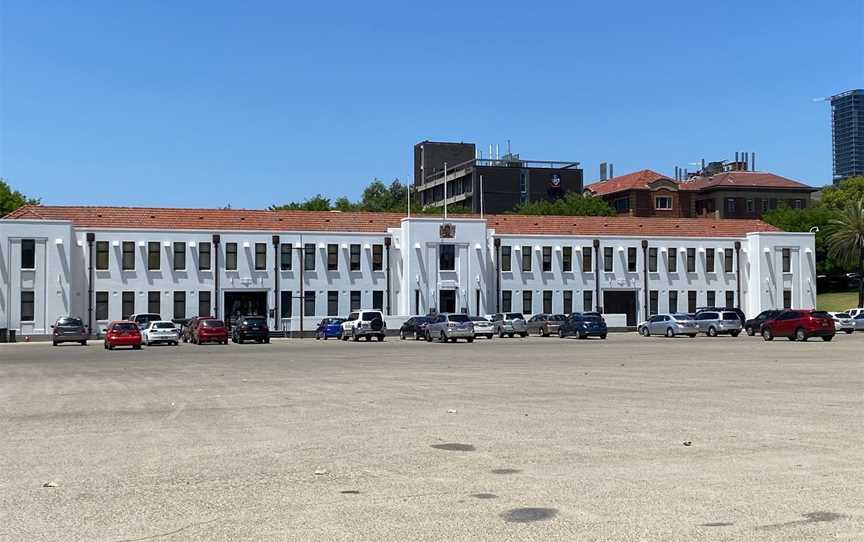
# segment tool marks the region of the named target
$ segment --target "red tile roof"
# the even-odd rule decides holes
[[[213,231],[271,231],[276,232],[305,231],[384,233],[388,228],[399,227],[404,215],[400,213],[385,213],[216,209],[149,208],[69,206],[25,206],[7,215],[6,219],[70,220],[78,228],[114,228],[160,230],[168,229]],[[772,226],[759,220],[695,218],[634,217],[626,216],[601,217],[540,216],[524,215],[487,215],[487,224],[499,234],[526,235],[594,235],[702,237],[741,237],[750,232],[779,231]]]
[[[711,189],[731,188],[760,189],[785,189],[803,191],[815,191],[819,189],[772,173],[744,171],[734,171],[721,173],[708,177],[695,177],[681,184],[682,189],[699,191]]]
[[[651,170],[643,170],[616,177],[611,178],[605,181],[596,182],[585,187],[586,190],[589,190],[596,195],[605,195],[635,189],[646,189],[650,183],[659,179],[668,180],[674,183],[675,181],[666,176]]]

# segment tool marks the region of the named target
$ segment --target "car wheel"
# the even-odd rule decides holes
[[[377,341],[379,342],[383,342],[385,337],[384,336],[383,334],[379,334],[378,336],[377,334]]]
[[[52,341],[52,346],[56,347],[57,345],[58,347],[58,343],[56,341]]]
[[[804,329],[802,328],[798,328],[795,332],[795,339],[799,341],[805,342],[808,338]]]
[[[405,340],[406,338],[404,333],[405,332],[400,330],[400,340]]]
[[[646,328],[648,327],[643,327],[641,328],[640,329],[640,333],[643,337],[647,337],[650,336],[650,331]]]
[[[741,331],[734,331],[730,332],[730,334],[732,337],[736,337],[739,336],[740,332]]]
[[[138,345],[133,345],[133,349],[135,350],[139,350],[141,349],[141,345],[140,344]]]
[[[359,341],[359,337],[356,332],[356,329],[352,329],[352,333],[351,338],[353,342],[355,342]]]
[[[474,339],[475,338],[468,338],[465,340],[469,343],[473,343]]]
[[[600,337],[601,340],[605,340],[607,338],[607,334],[603,333],[605,334],[601,334]]]
[[[528,335],[527,334],[526,332],[521,332],[523,333],[519,333],[520,337],[524,338]]]
[[[691,334],[690,333],[689,338],[696,338],[697,334],[693,333],[695,334]]]
[[[716,337],[718,333],[717,334],[717,330],[712,326],[708,328],[707,335],[711,337]]]
[[[578,334],[578,338],[582,340],[586,339],[588,335],[583,332],[579,332]]]
[[[430,333],[427,330],[425,337],[426,342],[432,342],[432,338]]]
[[[499,338],[503,338],[505,337],[505,333],[501,330],[499,330]]]
[[[558,337],[563,339],[564,338],[566,337],[566,333],[561,329],[559,329],[558,332]]]
[[[491,333],[486,336],[488,340],[492,340],[493,338],[493,333],[492,335]]]
[[[372,336],[367,334],[365,337],[366,342],[370,342],[372,338]]]
[[[772,341],[774,340],[774,336],[772,332],[769,327],[768,329],[767,327],[763,329],[761,334],[763,338],[763,340],[768,341]]]
[[[852,334],[854,330],[844,330],[846,334]]]
[[[755,331],[753,327],[751,326],[747,326],[746,328],[746,332],[748,336],[753,336],[755,335]]]
[[[665,332],[666,337],[671,338],[675,337],[675,331],[670,327],[671,328],[667,328],[666,333]]]
[[[82,341],[79,343],[83,346],[87,346],[87,344],[88,344],[86,340]]]
[[[823,336],[821,337],[823,341],[828,342],[830,342],[833,338],[835,336],[831,335],[833,336]]]

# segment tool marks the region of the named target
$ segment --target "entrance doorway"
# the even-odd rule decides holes
[[[609,314],[626,314],[626,326],[636,326],[637,308],[637,295],[636,291],[630,290],[628,291],[607,291],[603,292],[604,299],[603,308],[604,313]]]
[[[237,319],[243,316],[258,316],[267,317],[267,291],[248,291],[238,292],[224,292],[224,300],[225,322],[229,327],[233,326]]]
[[[456,313],[456,290],[439,290],[439,302],[438,309],[439,313]]]

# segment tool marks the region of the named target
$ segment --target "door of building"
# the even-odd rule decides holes
[[[603,292],[604,298],[603,311],[607,314],[626,314],[626,326],[636,326],[637,322],[637,295],[635,290],[627,290],[625,291],[607,291]]]
[[[456,312],[456,290],[439,290],[439,300],[438,311],[441,313],[452,313]]]

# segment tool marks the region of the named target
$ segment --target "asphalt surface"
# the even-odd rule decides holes
[[[383,343],[283,340],[266,345],[152,347],[137,351],[104,351],[100,345],[52,347],[48,344],[0,345],[0,540],[395,540],[600,540],[617,541],[864,540],[864,332],[827,342],[764,342],[758,338],[646,338],[614,333],[606,341],[550,338],[497,339],[466,344],[428,344],[389,338]]]

